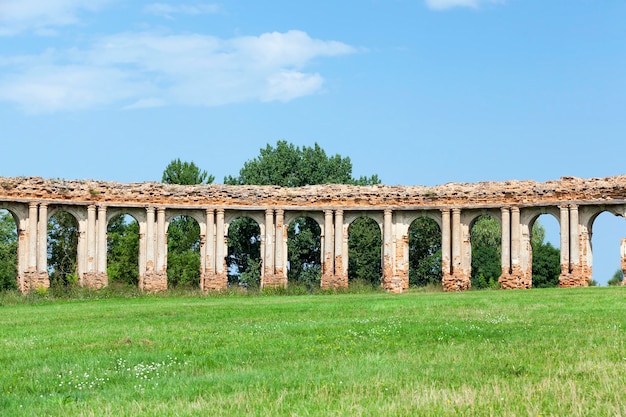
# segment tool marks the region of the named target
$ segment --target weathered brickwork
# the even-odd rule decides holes
[[[447,291],[464,291],[471,287],[471,226],[477,217],[484,214],[495,216],[502,226],[502,273],[498,281],[503,289],[523,289],[532,287],[532,251],[529,232],[538,215],[551,214],[559,221],[561,228],[561,286],[586,286],[591,282],[592,258],[590,231],[594,220],[600,212],[607,211],[622,217],[626,216],[626,176],[585,179],[568,177],[546,182],[524,181],[452,183],[432,187],[418,186],[383,186],[318,185],[303,187],[205,185],[185,186],[150,182],[125,184],[103,181],[46,179],[35,177],[0,178],[0,207],[11,212],[18,226],[18,286],[24,293],[49,285],[47,270],[47,220],[57,211],[66,211],[75,217],[79,225],[78,269],[79,281],[84,286],[97,289],[108,285],[106,270],[107,224],[115,214],[130,213],[140,224],[139,287],[145,291],[161,291],[167,288],[167,224],[173,215],[188,215],[197,221],[201,230],[201,278],[198,284],[205,291],[221,291],[228,287],[226,262],[228,223],[238,216],[249,216],[261,227],[261,287],[284,287],[288,285],[287,223],[297,215],[309,216],[317,222],[322,233],[322,268],[321,287],[338,289],[348,287],[348,227],[360,214],[375,219],[381,228],[382,246],[381,285],[390,292],[404,292],[409,286],[408,234],[411,221],[421,216],[435,220],[440,227],[442,246],[442,286]],[[626,238],[622,244],[622,269],[626,271]]]

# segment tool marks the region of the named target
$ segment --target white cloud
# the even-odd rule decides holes
[[[219,12],[220,8],[217,4],[206,4],[184,5],[174,5],[163,3],[151,3],[144,8],[144,12],[171,19],[174,14],[198,15],[205,14],[211,14]]]
[[[26,31],[33,31],[44,34],[52,34],[54,28],[78,23],[78,14],[83,11],[96,11],[108,4],[117,0],[0,0],[0,36],[14,35]]]
[[[147,32],[141,33],[123,33],[98,39],[88,50],[47,51],[38,56],[0,57],[0,100],[12,102],[29,112],[40,112],[83,109],[111,106],[123,108],[137,108],[179,104],[184,105],[211,106],[250,101],[287,101],[321,91],[324,80],[320,74],[307,71],[307,67],[317,58],[343,55],[356,52],[355,48],[340,42],[314,39],[300,30],[224,39],[203,35],[171,35]]]
[[[444,10],[456,7],[462,7],[477,8],[485,4],[496,3],[503,3],[507,0],[426,0],[426,5],[430,8],[434,10]]]

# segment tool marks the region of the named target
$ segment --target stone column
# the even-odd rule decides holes
[[[38,204],[30,202],[29,207],[29,227],[28,236],[29,240],[28,251],[28,271],[37,273],[38,251],[37,253],[38,239],[37,237],[38,233]]]
[[[38,235],[38,242],[37,249],[38,253],[37,260],[37,269],[38,273],[42,279],[46,280],[48,279],[47,264],[47,252],[48,218],[48,206],[45,202],[39,205],[38,228],[37,237]]]
[[[155,207],[149,207],[145,209],[147,213],[146,220],[146,227],[147,225],[146,234],[146,266],[147,272],[154,272],[155,262],[155,235],[154,231],[155,225]]]
[[[444,277],[443,285],[444,291],[462,291],[467,289],[471,286],[470,275],[468,272],[463,269],[463,254],[462,250],[463,236],[463,229],[461,221],[461,210],[458,208],[453,208],[452,211],[451,231],[452,243],[452,272],[448,277]]]
[[[572,203],[569,207],[569,212],[570,242],[569,246],[570,260],[570,273],[580,264],[579,259],[580,250],[579,249],[579,223],[578,206]]]
[[[41,288],[49,288],[50,284],[47,269],[47,205],[43,203],[40,205],[36,203],[29,203],[28,226],[28,244],[27,267],[23,274],[21,281],[21,289],[25,293]],[[43,232],[42,231],[42,222],[44,223]],[[41,243],[42,239],[44,243]]]
[[[38,254],[37,250],[38,240],[37,236],[38,228],[38,203],[30,203],[29,206],[28,229],[28,249],[27,270],[30,272],[37,272],[37,268]]]
[[[274,273],[274,261],[275,257],[274,244],[274,235],[275,231],[274,222],[274,209],[265,209],[265,247],[263,263],[263,278],[267,278],[267,280],[272,281]],[[261,284],[262,288],[266,284],[266,280],[262,280]]]
[[[285,287],[287,286],[287,277],[286,273],[287,269],[286,263],[287,241],[285,234],[286,234],[286,229],[284,226],[284,210],[280,209],[276,209],[275,234],[275,271],[276,279],[280,286]]]
[[[391,291],[393,287],[394,269],[393,244],[392,224],[393,214],[392,209],[384,209],[383,226],[383,270],[382,285],[384,289]]]
[[[560,211],[560,253],[561,275],[563,277],[568,276],[570,271],[569,270],[569,240],[569,211],[567,206],[564,205],[559,207]]]
[[[92,288],[99,289],[108,286],[107,263],[107,229],[106,206],[97,206],[96,230],[95,259],[95,264],[93,278],[91,285]]]
[[[442,277],[449,277],[451,273],[451,228],[450,209],[441,209],[442,217],[442,227],[441,231],[442,235]]]
[[[157,264],[156,260],[157,256],[157,238],[155,213],[156,211],[154,207],[146,207],[146,270],[143,285],[143,290],[152,292],[157,291],[162,291],[167,289],[167,275],[162,273],[156,268]]]
[[[86,242],[86,260],[85,269],[81,277],[82,285],[87,288],[98,289],[102,287],[103,285],[97,270],[98,265],[98,230],[97,209],[95,205],[89,205],[87,208],[87,222],[85,242]]]
[[[532,287],[532,267],[529,275],[528,276],[522,268],[522,255],[523,241],[520,211],[519,207],[511,207],[511,273],[515,281],[515,288],[522,289],[528,289]]]
[[[325,289],[332,288],[332,285],[334,273],[334,238],[333,225],[333,210],[324,210],[324,221],[323,246],[322,269],[321,288]]]
[[[98,239],[97,248],[97,272],[101,274],[107,274],[107,210],[106,206],[98,206],[98,218],[97,222],[98,226],[97,239]],[[107,281],[108,284],[108,278]]]
[[[165,223],[165,209],[161,207],[157,209],[157,222],[156,239],[157,243],[156,258],[156,273],[166,276],[167,272],[167,249],[168,245],[167,238],[168,233],[167,232]]]
[[[216,228],[215,251],[215,266],[216,270],[215,279],[212,283],[212,289],[219,290],[226,289],[228,285],[227,268],[226,264],[227,246],[227,237],[225,234],[225,222],[224,217],[225,215],[223,207],[216,210]]]
[[[499,209],[502,222],[502,274],[499,279],[500,283],[506,282],[511,274],[511,212],[509,207],[503,207]]]
[[[96,260],[95,256],[96,248],[96,205],[89,205],[87,208],[87,234],[86,238],[87,242],[87,256],[86,273],[91,273],[95,272]],[[89,282],[85,285],[89,287]]]
[[[622,239],[620,246],[620,256],[622,260],[622,274],[625,278],[622,281],[622,285],[626,285],[626,239]]]
[[[569,204],[569,240],[569,278],[568,282],[561,282],[560,285],[576,287],[588,286],[591,279],[591,272],[590,268],[585,268],[586,261],[581,258],[581,245],[586,243],[581,235],[581,228],[579,222],[579,218],[578,205],[574,204]]]
[[[570,273],[573,286],[588,286],[591,279],[591,272],[590,268],[585,268],[586,261],[582,259],[581,254],[582,254],[581,247],[583,243],[582,231],[579,222],[579,214],[578,205],[574,204],[570,204],[569,208],[570,224]]]
[[[347,260],[347,253],[343,254],[344,238],[344,225],[343,210],[335,210],[334,243],[334,273],[333,288],[348,288],[348,276],[344,269],[344,260]]]

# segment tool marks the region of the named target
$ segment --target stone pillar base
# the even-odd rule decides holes
[[[95,289],[100,289],[108,286],[108,277],[106,273],[98,272],[88,272],[83,274],[82,286],[86,288]]]
[[[519,267],[514,267],[512,272],[502,271],[502,275],[499,277],[498,282],[500,283],[501,289],[528,289],[532,288],[532,273],[523,273]]]
[[[261,288],[286,288],[288,280],[287,277],[279,274],[270,275],[266,274],[261,279]]]
[[[403,293],[406,288],[409,288],[404,284],[408,284],[404,278],[395,276],[396,277],[383,277],[381,282],[381,286],[387,291],[391,293]]]
[[[167,290],[167,276],[165,273],[149,272],[142,276],[139,277],[139,288],[144,291],[149,292],[158,292]]]
[[[444,291],[449,292],[455,291],[455,292],[468,290],[471,286],[471,281],[469,275],[463,274],[445,274],[442,279],[442,285]]]
[[[320,283],[321,288],[325,290],[330,289],[346,289],[349,287],[347,274],[346,276],[340,275],[339,276],[335,275],[323,275],[321,278],[321,285]]]
[[[568,273],[562,272],[559,278],[559,287],[567,288],[570,287],[588,287],[592,280],[592,268],[585,265],[575,265],[573,269]]]
[[[21,278],[17,279],[24,284],[21,289],[21,293],[27,294],[34,290],[41,288],[46,289],[50,288],[50,284],[49,277],[47,272],[26,271]]]
[[[201,281],[200,286],[204,291],[208,291],[217,292],[226,290],[228,287],[228,278],[227,274],[203,274],[201,277]]]
[[[589,286],[589,281],[586,277],[575,274],[561,274],[559,277],[559,287],[563,288],[580,287],[585,287]]]

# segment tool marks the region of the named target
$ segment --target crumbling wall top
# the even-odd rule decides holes
[[[423,186],[389,186],[385,185],[359,186],[334,184],[316,185],[294,188],[271,186],[224,185],[220,184],[184,186],[153,182],[133,183],[123,183],[88,180],[45,179],[40,177],[0,177],[0,201],[39,201],[82,204],[102,203],[115,206],[160,205],[187,207],[220,207],[239,208],[272,207],[301,208],[340,207],[370,209],[384,207],[494,207],[506,205],[540,205],[573,202],[588,204],[598,203],[621,204],[626,203],[626,175],[609,177],[585,179],[573,177],[563,177],[558,180],[539,182],[528,180],[513,180],[502,182],[450,183],[431,187]]]

